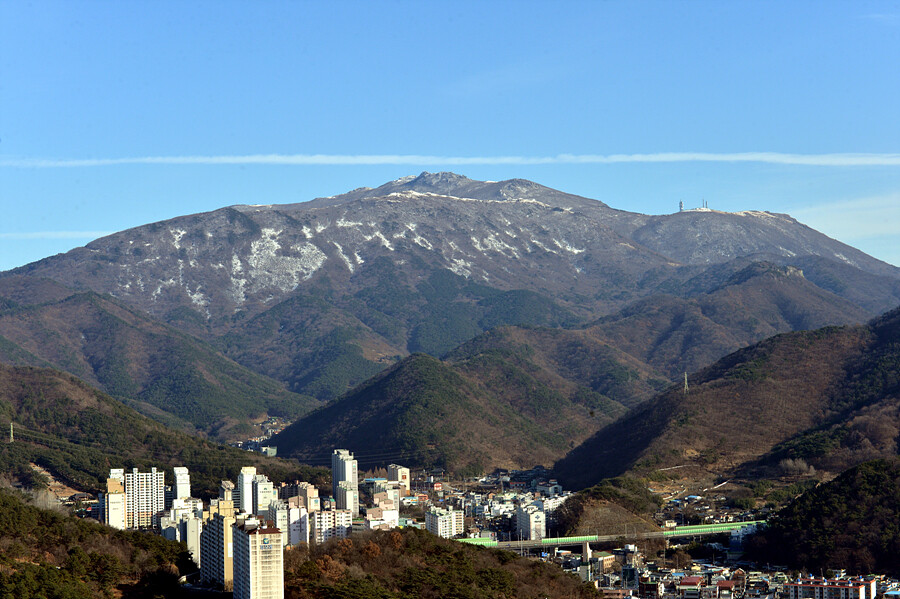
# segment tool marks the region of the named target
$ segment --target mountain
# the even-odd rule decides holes
[[[681,294],[657,295],[637,301],[617,312],[599,320],[587,327],[588,334],[636,357],[674,379],[685,372],[693,372],[738,349],[776,334],[790,331],[817,329],[831,324],[864,322],[869,318],[866,310],[810,282],[801,270],[790,266],[778,266],[769,262],[750,262],[738,259],[685,282]]]
[[[318,476],[316,472],[282,461],[220,445],[172,430],[144,416],[70,375],[46,368],[13,367],[0,364],[0,424],[6,432],[13,421],[15,442],[0,444],[0,469],[9,476],[34,484],[36,477],[30,464],[36,464],[76,489],[95,491],[101,489],[110,469],[118,467],[148,469],[153,466],[166,469],[175,466],[189,467],[194,494],[203,497],[215,495],[221,480],[233,478],[243,465],[256,465],[274,480]]]
[[[692,368],[763,335],[790,328],[861,322],[900,300],[900,270],[819,233],[785,215],[751,211],[731,213],[700,209],[653,217],[614,209],[602,202],[554,190],[529,181],[479,182],[451,173],[425,174],[298,204],[229,207],[142,226],[105,237],[80,248],[1,274],[0,280],[14,276],[56,281],[72,289],[112,295],[125,304],[212,344],[243,365],[285,383],[291,391],[330,400],[414,351],[440,356],[481,333],[499,325],[574,327],[608,316],[642,299],[641,309],[653,312],[657,303],[692,299],[683,311],[702,311],[703,323],[721,338],[708,351],[695,349],[703,342],[684,329],[681,342],[661,342],[660,351],[635,350],[669,375]],[[762,300],[752,286],[733,282],[717,295],[734,294],[750,312],[759,308],[769,313],[711,317],[696,295],[699,284],[726,283],[740,259],[743,267],[762,260],[783,268],[811,268],[813,277],[783,276],[780,296],[772,282],[769,299]],[[658,340],[679,324],[662,319],[650,335]]]
[[[768,526],[750,540],[750,552],[754,559],[814,572],[839,566],[858,576],[878,572],[894,576],[900,575],[897,557],[900,545],[900,460],[894,457],[860,464],[831,481],[808,491],[768,520]]]
[[[642,361],[625,352],[597,340],[587,330],[538,327],[503,326],[493,329],[460,346],[445,356],[446,362],[482,382],[498,393],[512,391],[513,378],[504,373],[512,368],[517,368],[538,384],[573,396],[595,396],[597,401],[612,401],[629,408],[634,406],[668,386],[669,381]]]
[[[0,310],[0,355],[7,363],[51,367],[69,372],[140,410],[173,425],[224,435],[230,425],[266,414],[294,417],[310,410],[317,402],[311,398],[289,393],[280,383],[253,372],[224,357],[208,344],[163,324],[113,298],[92,292],[74,292],[52,282],[19,277],[0,278],[0,297],[9,297],[10,307]]]
[[[896,455],[900,421],[900,378],[900,308],[860,327],[833,327],[778,335],[729,355],[690,377],[688,392],[676,385],[596,433],[555,465],[554,470],[566,486],[583,487],[630,470],[647,471],[666,467],[690,465],[715,473],[793,474],[820,469],[836,473],[867,459]]]
[[[481,336],[453,352],[444,362],[423,354],[412,355],[342,397],[296,421],[273,440],[282,455],[293,456],[307,463],[326,464],[330,447],[346,447],[357,451],[361,467],[381,466],[397,460],[413,466],[441,466],[457,472],[480,472],[498,467],[522,468],[552,462],[596,429],[628,411],[617,398],[631,398],[635,393],[648,396],[660,381],[639,362],[608,347],[581,343],[576,333],[546,329],[500,328]],[[553,363],[565,351],[577,352],[581,362],[573,360],[564,378]]]

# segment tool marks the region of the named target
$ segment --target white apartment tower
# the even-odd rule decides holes
[[[432,508],[426,514],[425,521],[427,530],[438,536],[445,538],[452,538],[464,532],[464,513],[460,510]]]
[[[121,469],[111,469],[110,474],[110,479],[122,477],[124,486],[125,500],[126,528],[131,529],[147,528],[158,525],[159,514],[165,509],[165,488],[164,471],[157,471],[155,467],[148,473],[140,473],[136,467],[130,473],[126,473]]]
[[[308,512],[320,511],[321,507],[320,499],[318,493],[318,489],[313,485],[307,482],[302,482],[297,485],[299,496],[303,500],[302,503]]]
[[[264,475],[255,475],[252,481],[252,514],[259,516],[266,516],[270,502],[277,500],[277,494],[273,483]]]
[[[253,480],[257,474],[255,467],[252,466],[242,467],[237,479],[237,483],[233,493],[233,500],[237,511],[248,513],[253,513]]]
[[[352,453],[345,449],[334,449],[332,457],[332,496],[336,499],[338,509],[350,509],[354,517],[359,515],[358,494],[358,464]]]
[[[309,541],[319,544],[333,538],[342,539],[349,537],[352,527],[352,514],[350,510],[325,510],[308,514],[309,532]]]
[[[285,546],[292,546],[296,545],[300,542],[308,542],[308,532],[304,538],[300,538],[303,530],[302,520],[307,514],[306,508],[292,505],[287,502],[280,500],[276,500],[269,504],[267,519],[273,523],[275,527],[281,530],[283,535],[283,542]]]
[[[234,566],[233,593],[234,599],[284,599],[284,582],[282,533],[279,529],[249,517],[244,523],[233,526]]]
[[[175,482],[174,487],[173,500],[191,498],[190,483],[190,478],[188,468],[184,467],[175,467],[174,472]]]
[[[518,506],[516,514],[516,524],[518,537],[523,540],[538,540],[543,539],[546,535],[546,514],[537,506],[531,504],[526,506]]]
[[[335,497],[337,509],[343,509],[350,510],[354,517],[358,517],[360,512],[359,505],[359,492],[357,487],[346,481],[341,481],[338,485],[337,494]]]

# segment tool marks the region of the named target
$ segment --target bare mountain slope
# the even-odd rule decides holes
[[[671,372],[685,368],[669,355],[677,345],[696,357],[687,368],[722,354],[699,351],[705,329],[717,333],[722,353],[778,330],[863,321],[900,298],[900,270],[823,235],[786,216],[754,211],[731,213],[703,210],[654,217],[617,210],[602,202],[554,190],[529,181],[480,182],[451,173],[423,174],[300,204],[229,207],[142,226],[106,237],[79,248],[0,275],[0,280],[15,276],[57,281],[70,288],[108,294],[167,323],[210,342],[241,364],[285,382],[291,390],[330,399],[412,352],[423,351],[437,356],[497,325],[573,326],[612,314],[640,299],[639,309],[653,312],[661,294],[687,300],[699,293],[694,284],[708,275],[713,283],[736,260],[756,261],[762,257],[783,266],[815,265],[815,278],[787,282],[776,309],[772,314],[772,301],[749,296],[752,286],[732,285],[724,291],[747,312],[746,319],[710,317],[708,303],[689,307],[711,326],[685,336],[676,344],[661,344],[666,357],[653,363]],[[760,324],[749,337],[741,328],[754,317]],[[655,329],[648,333],[659,340],[667,332]]]
[[[900,429],[900,309],[895,309],[865,326],[835,327],[779,335],[734,353],[691,376],[687,394],[679,384],[634,409],[624,417],[602,429],[556,464],[555,471],[570,486],[583,487],[630,470],[647,471],[674,466],[694,465],[722,475],[754,473],[780,474],[785,463],[837,473],[863,461],[897,455]]]

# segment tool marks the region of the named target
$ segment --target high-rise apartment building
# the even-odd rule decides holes
[[[306,508],[292,505],[288,502],[280,500],[276,500],[269,504],[267,519],[273,523],[275,527],[282,531],[285,546],[292,546],[296,545],[300,542],[308,542],[308,533],[302,537],[303,527],[300,523],[307,514]]]
[[[174,485],[173,500],[186,499],[191,497],[190,482],[189,470],[185,467],[174,467],[174,476],[175,480]]]
[[[348,481],[340,481],[338,484],[337,493],[335,497],[337,509],[343,509],[350,510],[354,517],[358,516],[360,512],[359,505],[359,492],[358,488]]]
[[[107,478],[106,488],[106,492],[101,495],[101,517],[103,522],[112,527],[121,530],[126,529],[126,498],[124,488],[124,470],[121,477],[112,478]]]
[[[342,539],[346,538],[350,535],[352,527],[352,514],[350,510],[325,510],[308,514],[309,530],[309,538],[310,542],[321,543],[333,538]]]
[[[150,472],[140,473],[136,467],[129,473],[125,473],[123,469],[111,469],[110,474],[110,479],[122,480],[125,497],[125,524],[127,529],[135,529],[153,527],[157,526],[160,513],[165,509],[165,487],[164,472],[158,472],[154,466]]]
[[[242,524],[236,524],[233,529],[234,562],[233,595],[235,599],[284,599],[283,543],[281,531],[269,523],[248,517]]]
[[[210,510],[204,513],[204,521],[200,537],[200,556],[201,578],[204,582],[214,584],[226,589],[230,588],[233,578],[233,544],[232,527],[236,520],[233,502],[229,500],[219,500],[215,503],[210,505]]]
[[[218,499],[221,500],[234,501],[234,495],[235,487],[234,483],[229,480],[223,480],[220,484],[218,495]]]
[[[532,505],[526,505],[517,507],[516,516],[516,526],[518,538],[524,540],[536,540],[543,539],[546,535],[546,514],[538,506]]]
[[[233,495],[233,499],[237,511],[247,513],[253,513],[253,480],[257,473],[255,467],[252,466],[242,467],[237,479],[237,483]]]
[[[446,538],[452,538],[464,532],[464,513],[459,510],[436,508],[430,508],[425,516],[426,529],[436,535]]]
[[[314,485],[308,482],[295,481],[291,483],[282,483],[279,489],[279,498],[286,501],[295,497],[299,497],[300,499],[298,506],[306,508],[308,512],[318,511],[321,507],[318,490]]]
[[[358,464],[352,453],[345,449],[334,449],[332,457],[332,496],[336,500],[339,509],[350,509],[354,517],[359,515],[358,494]]]
[[[266,516],[270,503],[277,500],[277,494],[274,486],[267,476],[259,474],[253,477],[252,484],[252,496],[253,500],[252,513],[258,516]]]

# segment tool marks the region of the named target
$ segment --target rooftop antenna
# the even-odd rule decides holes
[[[686,371],[684,374],[684,394],[687,395],[689,391],[688,378],[688,374]]]

